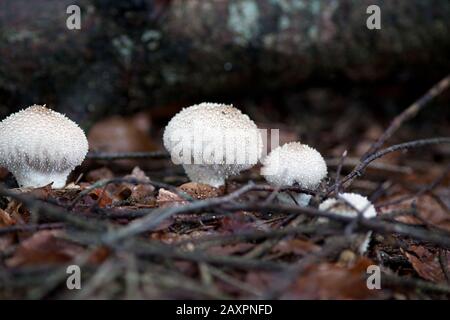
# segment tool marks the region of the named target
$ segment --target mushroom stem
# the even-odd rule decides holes
[[[280,192],[277,196],[278,200],[283,203],[289,204],[293,204],[297,205],[301,207],[305,207],[309,205],[310,200],[313,196],[308,194],[302,193],[282,192]]]
[[[219,174],[216,168],[210,165],[192,165],[182,165],[187,175],[192,182],[200,183],[209,185],[217,188],[225,184],[225,176]]]
[[[361,255],[365,254],[365,253],[369,247],[369,246],[371,239],[372,235],[372,231],[369,231],[365,234],[364,239],[358,249],[360,255],[361,253]]]
[[[36,170],[32,168],[28,168],[27,170],[18,170],[12,172],[16,179],[20,187],[31,188],[35,188],[42,187],[48,185],[53,182],[52,188],[62,188],[66,185],[66,181],[69,174],[71,170],[68,170],[60,172],[55,171],[49,172],[44,172]]]

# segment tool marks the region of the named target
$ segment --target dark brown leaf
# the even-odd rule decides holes
[[[81,247],[60,238],[63,233],[61,230],[44,230],[36,233],[32,236],[24,240],[20,243],[13,256],[6,261],[6,264],[10,267],[26,266],[30,265],[63,263],[71,261],[76,256],[84,251]]]
[[[437,283],[447,281],[441,264],[439,260],[439,250],[432,251],[423,246],[417,245],[412,245],[406,250],[402,250],[406,257],[410,262],[417,273],[423,278],[430,281]],[[447,251],[446,258],[447,270],[450,270],[450,251]]]
[[[360,258],[352,267],[346,267],[333,263],[321,263],[309,266],[305,271],[281,298],[288,299],[334,299],[375,299],[383,297],[384,293],[380,290],[369,290],[366,285],[367,273],[367,267],[375,263],[367,258]]]

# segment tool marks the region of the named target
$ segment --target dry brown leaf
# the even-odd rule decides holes
[[[84,198],[89,206],[97,205],[98,207],[103,208],[107,207],[111,205],[113,201],[108,192],[102,188],[97,188],[88,193],[88,197],[84,197]],[[93,200],[91,201],[87,200],[89,199]]]
[[[258,291],[266,291],[273,287],[274,281],[277,281],[277,276],[278,278],[280,274],[263,271],[250,271],[252,272],[248,272],[245,276],[245,283],[251,287]]]
[[[11,258],[6,261],[7,266],[12,267],[24,266],[40,264],[48,264],[69,262],[77,255],[84,251],[81,247],[60,238],[63,233],[61,230],[44,230],[35,233],[35,234],[21,242]]]
[[[283,240],[277,243],[271,250],[276,253],[287,254],[292,254],[302,256],[306,254],[319,251],[320,247],[310,241],[299,239],[291,239],[287,240]]]
[[[89,171],[86,175],[86,181],[90,182],[91,183],[101,180],[108,180],[114,178],[114,176],[113,172],[109,169],[105,167],[104,167]]]
[[[168,190],[161,188],[158,193],[156,202],[158,206],[162,208],[174,206],[184,205],[188,203],[188,201],[187,201],[180,196]]]
[[[130,198],[133,203],[137,204],[148,205],[153,203],[155,199],[154,196],[154,192],[155,188],[153,186],[149,185],[137,185],[132,188]]]
[[[266,222],[266,221],[255,218],[253,214],[245,211],[239,211],[235,213],[224,217],[218,221],[218,231],[223,232],[228,232],[232,233],[258,230],[262,231],[266,231],[270,229]]]
[[[437,283],[447,281],[441,264],[439,260],[439,251],[434,252],[427,249],[426,247],[418,245],[412,245],[406,250],[402,249],[402,251],[405,255],[408,260],[412,265],[415,271],[423,278],[430,281]],[[447,270],[450,270],[450,251],[446,251],[447,265]]]
[[[209,185],[205,184],[190,182],[184,184],[177,188],[185,192],[195,199],[200,200],[222,196],[224,193],[224,189],[223,187],[219,188],[216,188]]]
[[[134,184],[124,183],[122,188],[120,192],[125,199],[129,198],[133,203],[144,204],[148,204],[154,201],[154,193],[155,189],[153,185],[150,184],[150,179],[145,173],[145,172],[138,167],[135,167],[130,175],[123,177],[126,179],[135,179],[144,183],[140,184]],[[124,191],[127,196],[124,196]]]
[[[375,263],[367,258],[360,258],[352,267],[346,267],[333,263],[322,263],[309,266],[292,286],[283,294],[282,298],[287,299],[321,299],[325,300],[332,299],[375,299],[383,297],[384,293],[380,290],[369,290],[366,283],[367,275],[367,267]]]
[[[103,247],[99,247],[92,251],[88,259],[90,263],[96,264],[100,264],[104,262],[110,255],[110,249],[102,246]]]
[[[420,218],[432,225],[450,231],[450,216],[442,206],[431,196],[424,194],[415,199],[409,199],[397,204],[382,207],[380,211],[381,214],[398,211],[409,210],[413,207],[414,202]],[[423,222],[413,216],[400,216],[396,218],[398,221],[410,224],[422,224]],[[400,199],[406,194],[400,194],[395,196],[390,197],[388,201],[395,201],[396,199]]]
[[[2,236],[0,236],[0,252],[4,252],[7,248],[13,244],[15,238],[14,234],[5,234]],[[7,212],[1,209],[0,210],[0,227],[7,227],[15,224],[16,222]]]
[[[16,222],[7,212],[2,209],[0,209],[0,227],[6,227],[15,224]]]
[[[5,210],[10,216],[13,219],[18,223],[24,223],[28,222],[29,218],[29,213],[26,209],[22,204],[22,203],[15,200],[11,200],[8,204],[6,209]]]
[[[131,174],[125,176],[124,178],[127,179],[135,179],[144,182],[150,182],[150,178],[146,175],[144,171],[137,166],[135,167],[134,167],[131,173]]]

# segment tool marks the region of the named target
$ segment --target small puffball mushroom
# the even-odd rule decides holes
[[[262,153],[262,137],[255,123],[238,109],[230,105],[211,103],[202,103],[185,108],[173,117],[166,127],[163,135],[164,145],[171,155],[172,161],[176,164],[182,164],[185,171],[191,181],[217,187],[224,185],[226,179],[230,176],[239,174],[241,171],[249,169],[257,163]]]
[[[319,152],[313,148],[299,142],[291,142],[278,147],[271,151],[267,157],[262,160],[263,165],[261,173],[269,183],[275,186],[292,186],[296,184],[303,188],[312,190],[318,187],[320,183],[327,175],[327,167],[325,161]],[[294,193],[282,192],[278,194],[278,199],[282,202],[290,203],[294,202],[301,206],[307,206],[311,198],[311,195],[300,193]]]
[[[319,210],[326,211],[340,215],[348,217],[355,217],[358,215],[358,211],[362,213],[363,217],[368,219],[373,218],[377,215],[375,208],[371,202],[365,197],[361,195],[354,193],[343,193],[339,195],[338,199],[332,198],[326,200],[322,202],[319,206]],[[357,236],[357,243],[359,247],[358,249],[360,254],[364,254],[367,250],[368,246],[370,242],[371,233],[370,231],[362,238]],[[322,223],[329,221],[327,218],[320,218],[318,222]]]
[[[77,124],[61,114],[46,108],[45,106],[34,105],[11,115],[0,122],[0,165],[6,168],[13,173],[20,187],[41,187],[53,183],[52,188],[61,188],[65,186],[67,177],[74,168],[82,163],[88,151],[88,141],[83,131]]]
[[[339,198],[343,199],[343,200],[332,198],[326,200],[321,203],[319,207],[320,210],[328,211],[345,216],[350,217],[357,217],[357,210],[362,212],[364,218],[372,218],[376,216],[376,211],[372,203],[366,197],[356,193],[343,193],[339,194]]]

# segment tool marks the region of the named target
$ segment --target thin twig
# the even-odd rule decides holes
[[[433,292],[446,294],[450,294],[450,286],[445,285],[441,284],[436,284],[418,279],[403,277],[396,276],[391,274],[382,273],[381,278],[381,283],[382,287],[392,288],[396,288],[399,286],[406,288],[418,289],[427,292]]]
[[[229,202],[252,190],[255,185],[251,182],[241,188],[223,197],[213,198],[193,202],[186,205],[167,208],[163,208],[154,210],[152,215],[149,215],[137,220],[118,230],[105,236],[106,243],[113,242],[151,230],[165,220],[177,214],[191,212],[196,212],[217,206],[224,203]]]
[[[367,167],[369,168],[388,172],[404,174],[410,174],[414,171],[409,166],[403,166],[387,163],[380,162],[378,163],[372,163]],[[361,159],[354,157],[346,157],[342,165],[343,168],[349,167],[353,167],[359,165]],[[328,167],[337,167],[341,164],[342,157],[338,157],[336,158],[326,159],[326,163]]]
[[[341,156],[340,160],[338,164],[336,172],[335,191],[336,194],[339,194],[340,190],[341,183],[340,182],[341,171],[344,163],[347,156],[347,150],[345,150]]]
[[[394,145],[376,152],[371,155],[365,159],[357,166],[345,177],[344,177],[340,183],[349,185],[356,177],[361,176],[366,168],[371,162],[388,154],[396,151],[422,147],[435,144],[441,144],[450,143],[450,137],[437,137],[439,138],[434,138],[418,140],[403,143]],[[329,188],[328,194],[336,190],[334,185]]]
[[[14,225],[6,227],[0,228],[0,235],[17,232],[26,232],[43,230],[60,229],[66,226],[65,225],[64,223],[44,223],[42,224],[26,224]]]
[[[152,151],[150,152],[93,152],[89,153],[86,157],[87,159],[96,160],[104,160],[108,161],[128,159],[170,159],[170,154],[164,151]]]
[[[371,230],[383,234],[388,234],[395,233],[410,237],[414,239],[435,244],[444,248],[450,248],[450,234],[444,230],[438,230],[437,228],[433,231],[427,230],[422,228],[400,223],[392,223],[383,221],[378,218],[366,219],[368,218],[361,217],[358,223],[358,227],[368,231]],[[324,217],[333,220],[345,223],[352,223],[356,218],[344,216],[308,207],[304,207],[281,205],[263,205],[256,203],[249,203],[245,204],[228,205],[224,205],[223,207],[228,210],[241,211],[239,210],[256,211],[267,213],[280,212],[278,213],[305,214],[314,217]]]
[[[379,208],[393,205],[398,204],[407,200],[412,199],[416,199],[424,194],[425,194],[433,190],[442,183],[450,172],[450,164],[443,172],[442,174],[438,176],[435,180],[428,185],[426,185],[419,189],[416,193],[408,195],[406,195],[396,199],[380,203],[375,206]]]
[[[380,148],[401,126],[404,122],[409,120],[425,107],[426,107],[431,100],[440,94],[449,87],[450,83],[450,75],[448,75],[441,80],[431,88],[420,98],[411,105],[400,114],[394,118],[390,125],[378,139],[363,156],[362,159],[364,160],[368,158]]]
[[[31,210],[34,209],[41,215],[51,219],[55,219],[61,222],[65,222],[70,225],[89,230],[104,230],[112,227],[112,225],[100,220],[92,218],[87,218],[77,214],[71,213],[60,207],[49,203],[24,193],[10,190],[0,184],[0,195],[12,198],[22,203]]]

